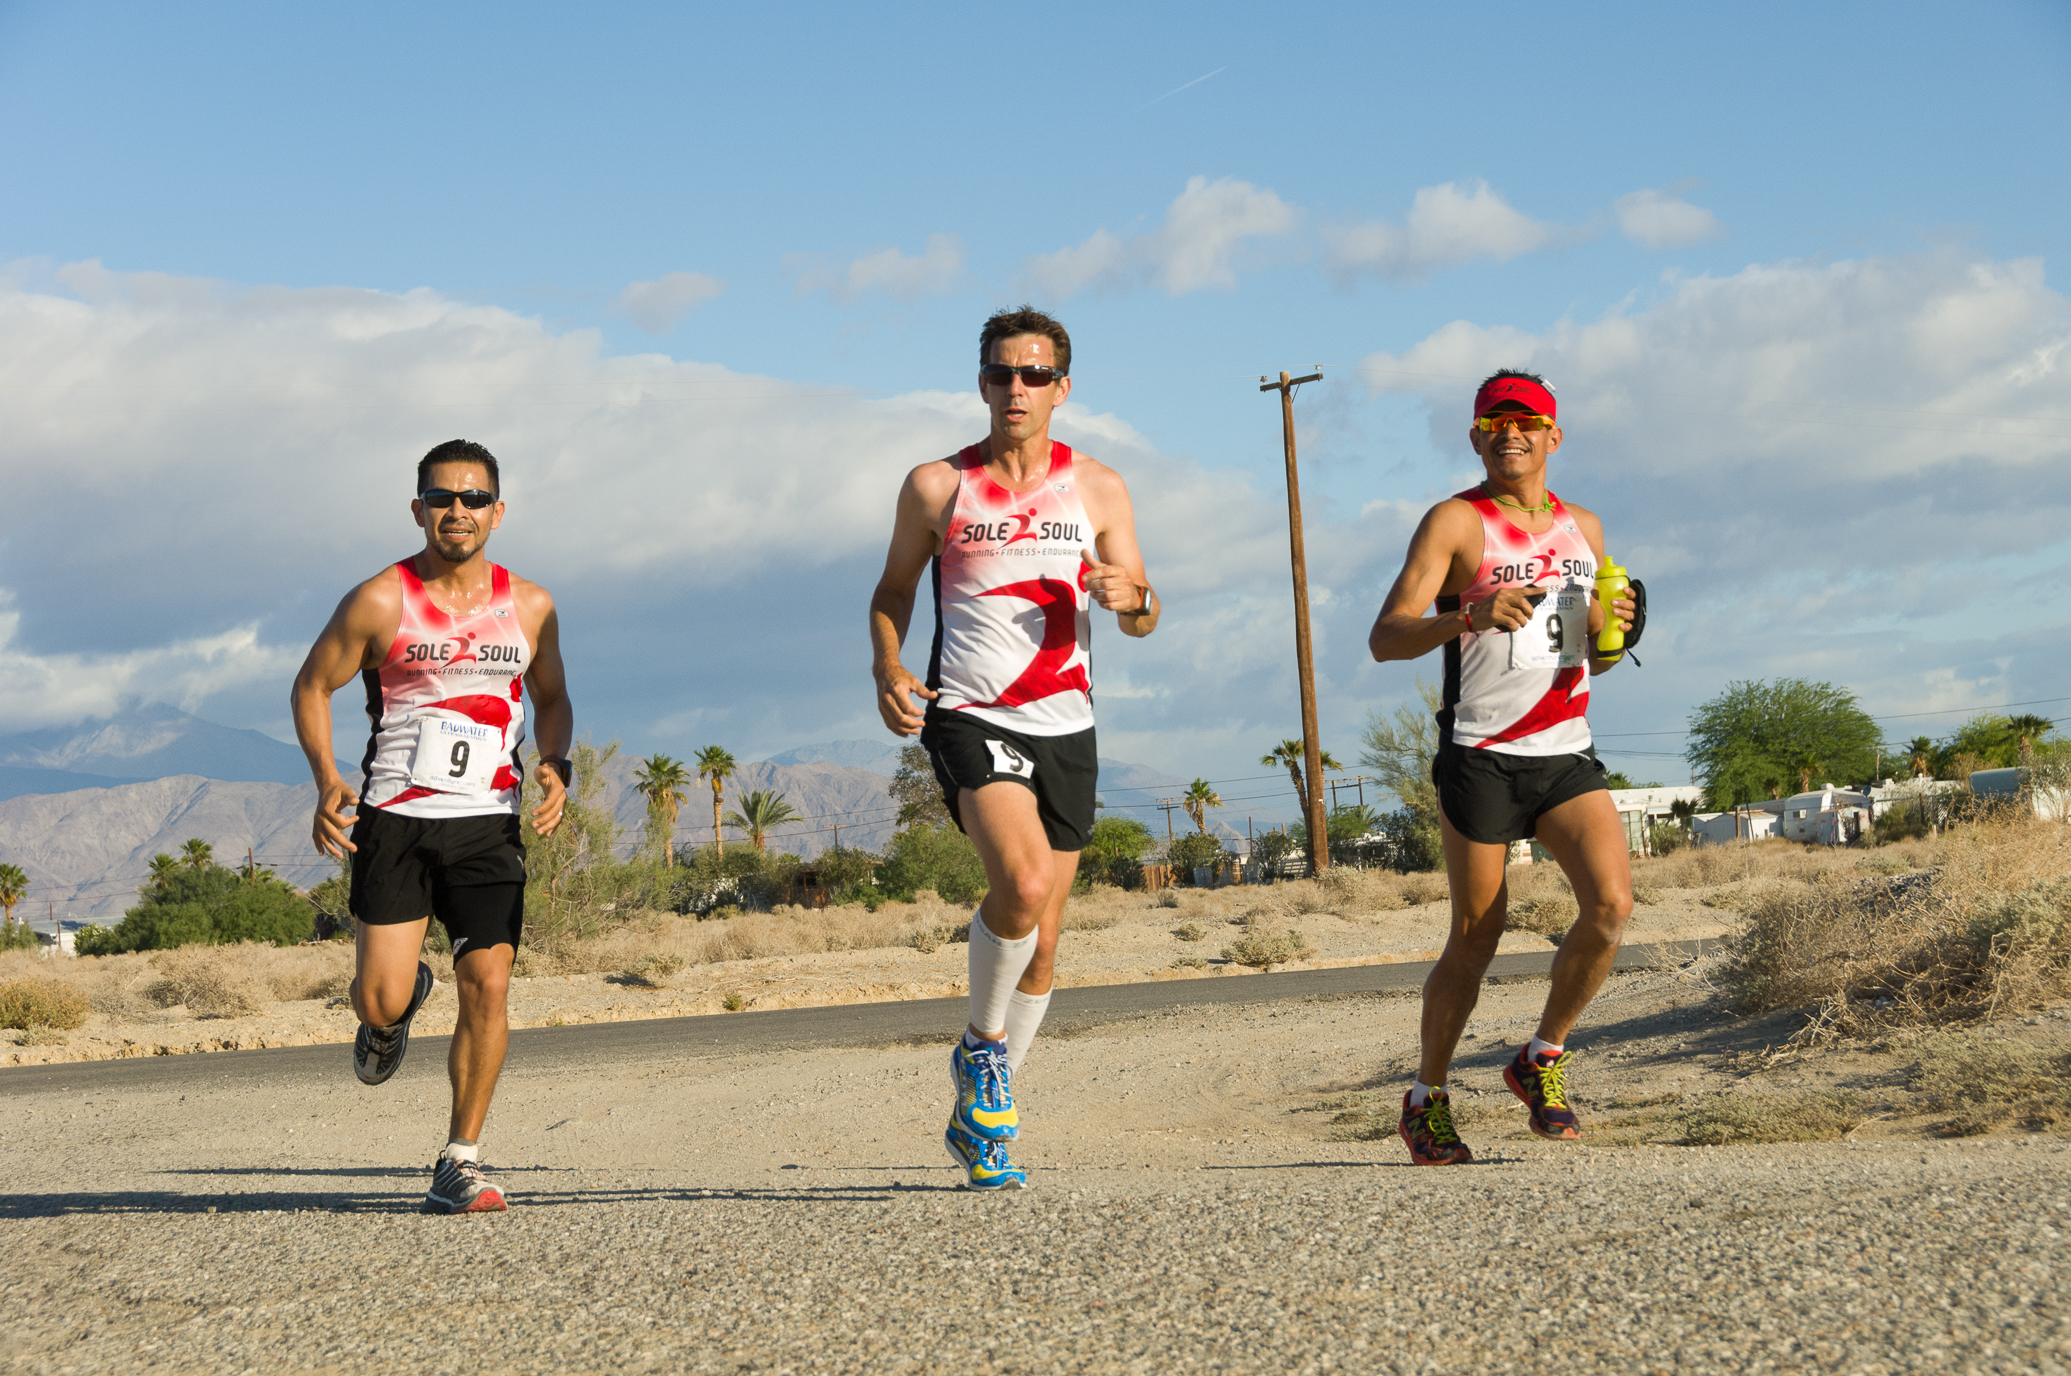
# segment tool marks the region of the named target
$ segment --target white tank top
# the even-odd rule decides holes
[[[959,486],[941,552],[933,563],[936,630],[926,683],[940,694],[932,708],[961,713],[1031,736],[1072,734],[1093,727],[1090,674],[1090,600],[1081,583],[1081,552],[1093,549],[1093,529],[1075,489],[1072,450],[1065,443],[1053,442],[1049,470],[1038,489],[1012,494],[988,477],[979,445],[958,454]]]
[[[521,683],[532,653],[520,627],[507,569],[492,564],[492,595],[486,608],[464,619],[452,617],[430,600],[411,558],[396,564],[402,591],[402,614],[397,634],[381,666],[362,673],[372,731],[363,764],[362,803],[398,815],[429,818],[517,813],[521,782],[519,747],[525,735]]]
[[[1462,599],[1479,602],[1502,588],[1540,586],[1550,589],[1529,624],[1518,632],[1469,632],[1445,644],[1442,707],[1437,717],[1443,742],[1508,754],[1539,756],[1581,753],[1593,743],[1585,715],[1589,690],[1588,600],[1596,569],[1595,555],[1565,506],[1551,492],[1553,526],[1537,536],[1514,525],[1480,486],[1455,495],[1475,507],[1484,528],[1484,551],[1476,578],[1465,592],[1436,599],[1439,612],[1457,611]]]

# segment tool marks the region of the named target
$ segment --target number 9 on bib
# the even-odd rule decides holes
[[[409,779],[414,785],[448,793],[489,793],[496,772],[503,763],[503,731],[496,727],[440,716],[427,716],[421,721]]]

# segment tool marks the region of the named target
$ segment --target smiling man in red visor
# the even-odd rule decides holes
[[[1629,630],[1635,604],[1621,597],[1606,610],[1595,598],[1594,577],[1605,556],[1601,523],[1590,511],[1564,503],[1546,488],[1546,463],[1562,444],[1554,395],[1537,375],[1505,369],[1488,378],[1476,395],[1469,438],[1487,477],[1427,512],[1369,637],[1376,661],[1414,659],[1443,646],[1444,669],[1439,748],[1433,769],[1452,905],[1449,941],[1424,987],[1419,1075],[1404,1101],[1400,1131],[1417,1165],[1472,1161],[1453,1124],[1445,1087],[1449,1066],[1507,922],[1505,870],[1511,843],[1534,837],[1569,876],[1581,913],[1554,958],[1549,996],[1536,1034],[1504,1071],[1508,1086],[1527,1104],[1534,1133],[1563,1141],[1580,1135],[1564,1084],[1572,1058],[1564,1041],[1611,969],[1632,903],[1626,834],[1611,800],[1586,719],[1590,678],[1616,662],[1595,657],[1595,640],[1608,614]]]
[[[1019,1131],[1010,1083],[1047,1009],[1062,912],[1095,818],[1097,767],[1090,675],[1091,613],[1095,604],[1117,614],[1123,634],[1141,638],[1155,629],[1160,607],[1142,569],[1127,486],[1116,472],[1048,436],[1051,416],[1070,394],[1070,339],[1056,319],[1026,307],[993,315],[981,329],[979,387],[992,419],[986,440],[912,470],[900,491],[890,549],[869,613],[878,710],[898,736],[921,734],[951,816],[971,839],[985,866],[989,889],[970,926],[970,1021],[951,1058],[955,1100],[944,1142],[971,1189],[1020,1188],[1026,1173],[1008,1163],[1007,1144]],[[920,578],[932,563],[936,633],[924,684],[900,660]]]
[[[360,584],[340,603],[297,675],[291,699],[297,731],[319,789],[312,836],[320,853],[351,856],[351,909],[357,923],[352,1006],[361,1023],[354,1047],[354,1072],[367,1085],[384,1083],[404,1060],[411,1021],[435,984],[420,954],[431,917],[438,917],[450,938],[459,1008],[448,1064],[453,1095],[447,1144],[434,1163],[427,1208],[448,1214],[502,1210],[504,1194],[481,1170],[478,1143],[508,1043],[506,995],[523,916],[526,873],[518,818],[527,689],[538,725],[540,803],[531,816],[536,833],[549,836],[560,824],[569,772],[572,712],[565,686],[554,603],[546,590],[486,561],[484,546],[504,517],[497,460],[479,444],[457,440],[437,446],[419,462],[412,513],[425,534],[425,548]],[[333,762],[331,696],[356,677],[365,684],[371,730],[359,796],[344,782]]]

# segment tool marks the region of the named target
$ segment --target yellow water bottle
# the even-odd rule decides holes
[[[1597,658],[1615,663],[1624,653],[1625,637],[1612,608],[1612,603],[1630,586],[1625,568],[1607,561],[1599,566],[1595,579],[1595,586],[1598,599],[1605,612],[1605,626],[1596,639]]]

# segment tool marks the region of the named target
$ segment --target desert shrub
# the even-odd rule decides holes
[[[76,1029],[83,1024],[90,1010],[87,1000],[75,989],[63,982],[52,979],[29,979],[0,982],[0,1028],[23,1030],[40,1027],[64,1030]]]
[[[1579,906],[1572,896],[1555,892],[1550,892],[1537,896],[1513,897],[1508,901],[1506,924],[1507,929],[1526,931],[1552,936],[1564,934],[1579,916]]]
[[[1871,835],[1873,845],[1884,846],[1907,840],[1925,838],[1931,835],[1932,829],[1925,809],[1906,806],[1893,808],[1875,821]]]
[[[1928,1109],[1954,1113],[1940,1128],[1954,1137],[1979,1135],[2013,1121],[2034,1130],[2071,1123],[2071,1053],[2034,1047],[2011,1041],[1990,1041],[1942,1036],[1921,1043],[1911,1080]]]
[[[271,988],[239,947],[193,945],[162,951],[154,962],[162,978],[154,994],[167,1006],[184,1005],[192,1015],[202,1018],[235,1017],[258,1012],[270,1001]]]
[[[1207,930],[1196,922],[1189,922],[1173,929],[1172,934],[1180,940],[1188,942],[1197,942],[1203,940],[1207,934]]]
[[[124,952],[247,941],[286,946],[309,938],[317,915],[309,900],[266,872],[249,878],[214,864],[201,869],[184,867],[142,890],[143,901],[128,911],[114,928],[88,927],[76,935],[77,948],[82,955],[106,955]]]
[[[1384,815],[1379,819],[1378,829],[1388,840],[1392,862],[1398,870],[1407,873],[1436,871],[1442,869],[1444,863],[1440,828],[1436,816],[1424,808],[1405,808]]]
[[[1252,843],[1251,858],[1259,862],[1272,872],[1288,858],[1301,850],[1301,845],[1295,836],[1283,831],[1273,831],[1256,836]]]
[[[1691,833],[1680,824],[1672,821],[1655,822],[1649,829],[1648,838],[1649,849],[1656,856],[1664,857],[1690,846],[1692,839]]]
[[[1850,1091],[1816,1091],[1800,1093],[1725,1097],[1697,1105],[1678,1115],[1682,1143],[1693,1146],[1828,1141],[1844,1137],[1870,1117],[1863,1097]]]
[[[1196,867],[1216,865],[1227,856],[1221,839],[1203,831],[1176,837],[1166,846],[1166,862],[1173,868],[1175,880],[1191,883],[1192,871]]]
[[[1232,963],[1263,969],[1301,959],[1314,954],[1314,949],[1299,930],[1290,929],[1275,935],[1268,935],[1261,931],[1252,931],[1222,949],[1221,958]]]
[[[821,883],[832,892],[833,901],[839,903],[853,901],[867,891],[875,888],[875,876],[881,859],[874,853],[860,848],[835,846],[824,851],[811,862],[819,872]]]
[[[887,896],[908,900],[922,890],[933,890],[951,904],[976,903],[989,888],[983,865],[971,841],[953,826],[914,826],[898,832],[886,846],[877,884]]]
[[[0,951],[37,949],[40,944],[34,931],[27,922],[17,923],[10,918],[0,923]]]
[[[1154,838],[1149,828],[1137,819],[1108,813],[1096,819],[1088,844],[1080,853],[1079,874],[1088,884],[1103,883],[1126,889],[1141,886],[1142,858],[1154,848]]]
[[[1446,901],[1450,899],[1450,887],[1444,873],[1413,873],[1402,885],[1401,892],[1406,902],[1411,906],[1420,906],[1431,903]]]

